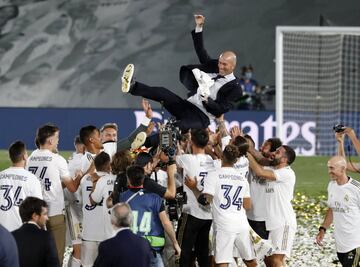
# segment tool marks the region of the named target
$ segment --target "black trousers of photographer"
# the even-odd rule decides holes
[[[206,267],[210,266],[209,253],[209,232],[212,224],[212,220],[205,220],[199,219],[191,215],[184,213],[180,216],[177,232],[177,239],[181,248],[180,263],[180,267],[187,267],[191,266],[194,259],[193,254],[193,249],[194,247],[195,256],[200,267]]]
[[[196,106],[190,102],[180,97],[169,90],[163,87],[157,87],[149,86],[139,82],[135,82],[130,91],[130,94],[137,96],[141,96],[148,99],[153,100],[162,104],[167,111],[179,121],[178,126],[182,131],[186,131],[190,129],[203,129],[208,127],[210,123],[208,116],[203,112]]]

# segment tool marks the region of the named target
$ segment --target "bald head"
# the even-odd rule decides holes
[[[346,183],[348,181],[346,173],[346,169],[347,165],[346,160],[344,157],[340,156],[335,156],[331,158],[330,159],[327,164],[328,170],[329,175],[331,180],[336,181],[339,185],[342,184]]]
[[[227,51],[223,52],[220,56],[220,58],[224,58],[224,59],[229,61],[229,62],[231,61],[236,67],[236,59],[237,61],[236,54],[234,52],[230,51]]]
[[[126,203],[117,203],[113,208],[111,214],[111,221],[112,223],[116,228],[129,227],[131,226],[133,219],[132,212],[130,206]]]
[[[218,67],[219,69],[219,74],[224,76],[229,74],[233,72],[236,66],[236,61],[237,61],[235,52],[230,51],[224,51],[219,57]]]
[[[347,165],[346,160],[344,157],[340,156],[333,156],[328,162],[328,167],[332,166],[335,167],[340,168],[338,167],[342,168],[346,168]]]

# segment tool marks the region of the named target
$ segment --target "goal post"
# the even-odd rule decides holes
[[[296,149],[297,153],[301,155],[334,155],[336,151],[336,142],[332,128],[335,124],[342,123],[353,128],[358,132],[360,124],[360,27],[311,27],[289,26],[277,26],[276,31],[276,135]],[[301,133],[293,136],[293,130]],[[295,129],[295,123],[301,127]]]

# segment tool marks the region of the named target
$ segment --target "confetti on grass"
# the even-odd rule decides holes
[[[296,193],[293,202],[293,206],[296,213],[298,226],[296,236],[293,245],[292,254],[291,258],[286,262],[288,267],[336,267],[341,266],[338,262],[335,248],[335,244],[333,236],[333,228],[328,229],[324,241],[324,247],[319,247],[315,242],[315,238],[318,232],[318,228],[322,222],[327,208],[326,201],[327,197],[323,195],[313,198],[314,197],[309,197],[302,193]],[[67,247],[65,254],[65,258],[63,267],[67,266],[66,264],[71,254],[71,248]],[[265,266],[263,262],[259,262],[259,267]],[[245,266],[245,265],[239,262],[239,266]]]

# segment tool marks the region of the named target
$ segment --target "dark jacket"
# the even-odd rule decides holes
[[[111,238],[100,243],[98,250],[98,255],[94,263],[94,267],[120,267],[127,266],[146,267],[150,266],[150,262],[153,255],[148,241],[143,238],[133,234],[130,230],[126,229],[120,231],[115,237]]]
[[[198,86],[198,84],[192,72],[192,69],[197,68],[206,73],[219,73],[218,64],[218,59],[212,59],[208,54],[205,48],[204,48],[202,32],[196,33],[194,29],[192,32],[192,36],[195,50],[201,64],[195,65],[188,65],[180,67],[180,80],[183,84],[189,91],[188,97],[196,93]],[[235,78],[235,79],[223,85],[220,89],[217,94],[216,99],[208,98],[208,103],[203,102],[204,107],[208,112],[217,117],[229,111],[233,106],[231,102],[234,102],[240,99],[243,93],[241,87],[239,78]]]
[[[60,267],[57,253],[56,246],[54,239],[51,233],[42,229],[40,229],[34,224],[25,223],[18,229],[12,232],[17,244],[19,253],[20,267]]]

